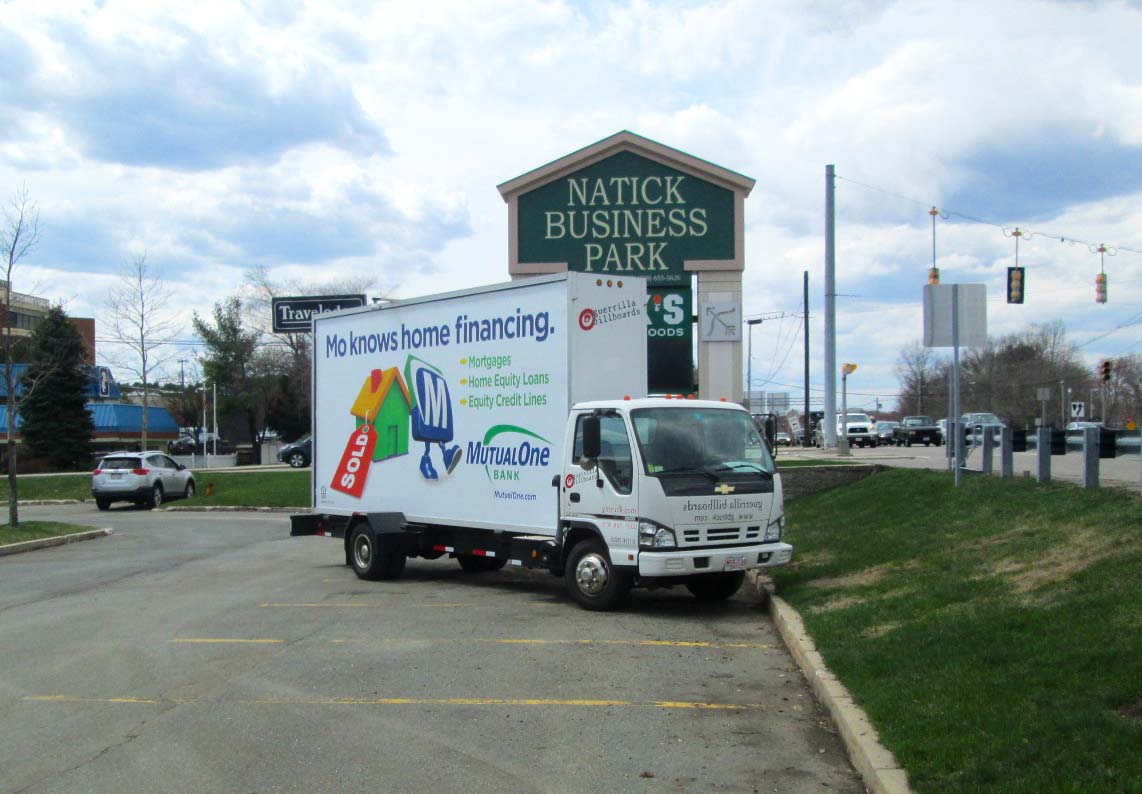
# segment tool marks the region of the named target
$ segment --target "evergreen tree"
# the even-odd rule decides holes
[[[90,466],[92,453],[93,419],[85,404],[85,389],[89,376],[85,366],[86,353],[81,336],[62,308],[53,307],[35,329],[30,342],[31,364],[24,378],[24,384],[27,394],[21,405],[22,433],[25,445],[32,456],[46,458],[56,469],[81,469]]]

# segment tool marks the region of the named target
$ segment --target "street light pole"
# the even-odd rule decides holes
[[[749,319],[747,322],[749,334],[748,342],[747,363],[747,383],[746,387],[747,401],[747,409],[752,415],[753,411],[752,372],[752,333],[754,326],[761,324],[763,319]]]
[[[847,434],[847,376],[857,368],[856,364],[847,363],[842,364],[842,408],[840,416],[838,444],[839,454],[846,456],[851,456],[851,450]]]

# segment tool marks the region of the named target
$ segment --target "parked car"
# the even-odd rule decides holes
[[[103,456],[92,475],[92,494],[99,510],[108,510],[111,503],[118,501],[130,501],[139,505],[160,506],[166,499],[179,497],[190,498],[195,494],[195,484],[192,472],[162,452],[149,451],[145,452],[115,452]]]
[[[168,453],[172,455],[183,455],[192,454],[201,446],[190,436],[184,435],[177,439],[168,442]]]
[[[960,419],[961,425],[967,428],[966,436],[971,443],[978,444],[982,443],[983,432],[990,432],[994,438],[998,440],[1005,425],[1002,420],[992,413],[984,412],[973,412],[962,415]]]
[[[850,412],[846,417],[838,418],[837,429],[838,438],[843,435],[847,437],[850,448],[854,446],[869,446],[876,447],[878,443],[875,431],[875,424],[867,414]]]
[[[876,423],[876,434],[878,443],[889,444],[893,442],[893,430],[901,423],[891,420],[881,420]]]
[[[926,446],[934,445],[939,446],[942,441],[942,434],[937,423],[927,416],[919,415],[905,416],[899,426],[895,428],[893,436],[894,443],[898,446],[910,446],[914,443],[922,443]]]
[[[775,442],[777,446],[790,446],[792,442],[789,434],[784,432],[776,432]]]
[[[286,463],[295,468],[302,468],[310,465],[312,458],[312,436],[308,435],[296,441],[281,447],[278,452],[278,460]]]

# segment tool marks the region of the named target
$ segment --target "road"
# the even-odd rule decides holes
[[[927,447],[915,445],[911,447],[881,446],[874,448],[855,448],[847,461],[877,463],[895,467],[947,470],[946,447]],[[1136,490],[1142,486],[1142,462],[1136,452],[1100,461],[1100,484]],[[1051,457],[1051,478],[1074,483],[1082,483],[1083,457],[1080,450],[1070,446],[1066,455]],[[840,459],[835,450],[829,450],[780,447],[778,451],[778,461]],[[1030,452],[1013,453],[1013,470],[1016,477],[1035,477],[1038,470],[1037,453],[1033,448]],[[977,448],[967,458],[967,469],[978,472],[982,470],[982,450]],[[993,457],[993,474],[1000,475],[1000,458],[997,444]]]
[[[402,580],[363,583],[346,566],[337,540],[289,537],[283,514],[154,512],[125,508],[99,514],[92,505],[23,507],[23,519],[61,520],[115,528],[108,538],[0,558],[0,792],[307,792],[372,790],[391,792],[554,792],[596,790],[651,792],[862,792],[839,740],[751,592],[715,606],[698,604],[684,591],[637,592],[627,610],[604,615],[573,607],[554,576],[531,572],[464,575],[453,560],[411,561]]]

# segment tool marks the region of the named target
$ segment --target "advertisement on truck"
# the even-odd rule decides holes
[[[516,529],[552,534],[556,497],[551,478],[560,472],[559,450],[572,394],[569,355],[593,359],[596,370],[606,372],[605,359],[617,351],[591,343],[594,338],[644,340],[646,322],[639,287],[607,289],[569,301],[564,283],[558,282],[490,291],[466,299],[400,303],[399,309],[372,310],[365,325],[358,313],[323,319],[315,326],[315,403],[320,406],[318,450],[314,457],[315,510],[356,511],[394,505],[419,521],[483,526]],[[631,378],[627,384],[608,376],[605,388],[637,393],[646,387]],[[589,395],[586,381],[577,390]]]

